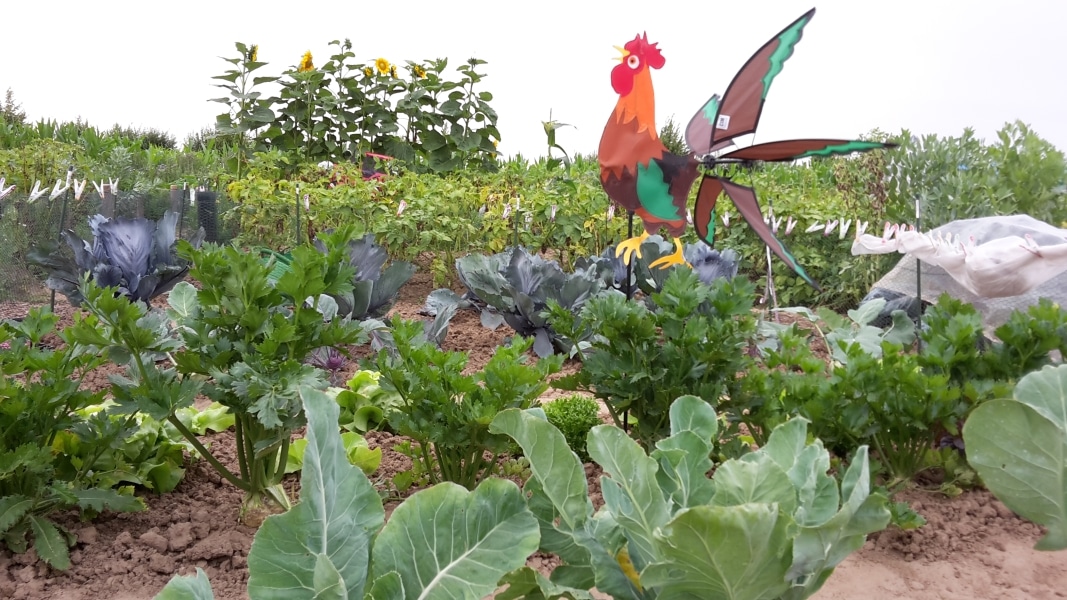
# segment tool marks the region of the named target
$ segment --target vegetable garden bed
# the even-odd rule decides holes
[[[57,520],[78,535],[79,542],[71,551],[72,568],[64,573],[50,568],[32,552],[22,555],[0,552],[0,596],[21,599],[57,598],[74,600],[107,597],[117,600],[154,597],[174,574],[190,574],[197,566],[206,569],[217,599],[247,598],[247,555],[256,530],[237,523],[242,493],[223,479],[204,461],[190,460],[183,481],[170,494],[145,494],[148,510],[135,513],[105,513],[89,524],[68,515]],[[1060,598],[1067,589],[1067,566],[1059,553],[1040,553],[1031,548],[1042,533],[1039,527],[1019,518],[984,490],[970,490],[954,498],[912,489],[900,495],[929,521],[922,529],[905,532],[895,528],[873,535],[861,550],[847,559],[815,598],[828,599],[860,598]],[[503,328],[491,332],[481,327],[477,315],[462,311],[453,319],[444,348],[471,352],[470,369],[481,368],[510,331]],[[392,448],[402,438],[374,431],[365,437],[371,447],[383,449],[381,466],[370,479],[381,482],[410,467],[410,460]],[[432,286],[429,276],[420,272],[403,290],[393,313],[414,319]],[[202,436],[223,462],[235,463],[231,431]],[[587,463],[586,472],[594,504],[599,502],[599,468]],[[559,563],[554,557],[535,554],[527,564],[546,573]],[[106,365],[83,380],[86,386],[105,386],[112,367]],[[0,306],[0,318],[23,315],[29,306],[10,303]],[[57,303],[57,312],[68,319],[72,309],[65,302]],[[283,483],[292,492],[298,485],[298,475],[292,474]],[[552,389],[542,398],[549,400],[560,394]],[[398,503],[394,500],[386,503],[387,514]],[[573,372],[574,366],[566,365],[563,372]]]

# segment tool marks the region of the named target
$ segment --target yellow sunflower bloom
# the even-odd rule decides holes
[[[395,65],[391,65],[389,71],[391,77],[396,78],[397,76],[397,70]]]
[[[374,74],[374,70],[370,67],[366,67],[363,69],[363,73],[368,77],[372,77]]]
[[[303,56],[300,63],[298,68],[298,72],[306,72],[314,70],[315,68],[313,63],[312,54],[310,51],[306,51]]]
[[[248,56],[248,60],[251,62],[256,62],[258,58],[258,45],[253,44],[250,49]]]
[[[379,58],[375,60],[375,66],[378,72],[383,75],[387,74],[390,70],[391,65],[390,65],[389,61],[384,58]]]
[[[413,73],[415,77],[421,79],[426,77],[426,70],[420,65],[413,65]]]

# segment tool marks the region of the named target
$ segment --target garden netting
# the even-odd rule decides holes
[[[1026,309],[1045,297],[1059,304],[1067,304],[1067,230],[1057,228],[1026,215],[1011,215],[953,221],[926,233],[910,231],[880,236],[868,235],[858,237],[853,246],[853,254],[900,252],[907,253],[896,266],[874,285],[864,302],[874,298],[884,298],[888,301],[881,317],[886,320],[893,309],[901,309],[916,317],[919,309],[916,297],[932,305],[943,292],[974,306],[982,315],[987,335],[1007,321],[1013,311]],[[921,293],[918,292],[917,274],[921,274]]]
[[[93,240],[87,218],[104,210],[104,200],[90,185],[79,201],[67,192],[50,201],[47,193],[33,201],[24,193],[14,192],[0,199],[0,301],[47,302],[51,291],[43,284],[47,276],[42,270],[29,264],[26,257],[30,249],[45,242],[58,240],[64,202],[68,203],[62,228],[73,229],[82,239]],[[209,191],[195,192],[181,189],[181,197],[177,205],[181,217],[178,227],[178,237],[185,239],[195,234],[199,227],[204,227],[207,241],[228,243],[237,233],[224,214],[234,206],[223,194]],[[115,196],[114,217],[133,218],[140,213],[148,220],[158,221],[171,206],[170,191],[133,192],[120,190]]]

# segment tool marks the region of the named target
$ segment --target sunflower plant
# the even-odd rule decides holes
[[[251,148],[249,144],[250,136],[254,138],[258,130],[275,121],[275,113],[270,109],[271,101],[262,97],[262,93],[254,89],[258,85],[276,81],[278,77],[268,76],[260,76],[252,77],[252,73],[268,63],[258,61],[258,45],[238,42],[234,45],[239,53],[238,57],[222,59],[235,67],[213,77],[225,83],[213,84],[229,91],[229,96],[211,99],[211,101],[227,105],[228,111],[216,116],[216,131],[220,134],[237,134],[239,153],[234,159],[234,164],[228,165],[240,178],[242,166],[255,148]]]
[[[280,81],[281,88],[277,96],[261,99],[257,91],[252,95],[235,82],[243,82],[248,74],[239,69],[218,77],[234,82],[233,96],[242,102],[257,101],[253,112],[239,107],[232,115],[219,116],[219,122],[236,123],[254,134],[256,151],[275,150],[300,153],[303,162],[354,160],[366,151],[381,152],[396,157],[415,169],[442,172],[469,166],[495,166],[496,146],[500,140],[496,113],[489,104],[492,94],[479,88],[485,75],[476,70],[486,62],[473,57],[458,67],[459,79],[446,75],[447,59],[397,64],[382,56],[363,63],[355,61],[351,40],[329,42],[338,49],[323,65],[317,67],[310,51],[280,77],[252,79],[252,85],[267,81]],[[243,59],[226,59],[238,66],[251,60],[245,71],[265,65],[251,58],[252,48],[238,43]]]

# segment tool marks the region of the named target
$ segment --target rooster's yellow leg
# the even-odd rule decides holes
[[[626,240],[618,244],[616,250],[616,257],[622,256],[624,264],[629,265],[633,255],[636,254],[638,258],[642,257],[640,246],[650,235],[646,231],[640,235]]]
[[[672,254],[660,258],[650,264],[650,268],[654,268],[657,267],[663,269],[668,268],[669,266],[681,264],[688,264],[683,254],[683,248],[681,240],[675,237],[674,242],[677,250]]]

